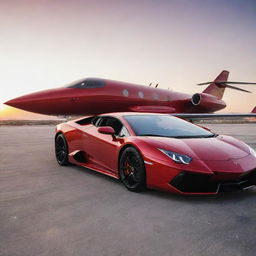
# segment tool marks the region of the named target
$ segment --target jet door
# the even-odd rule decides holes
[[[95,127],[97,131],[98,135],[93,137],[94,143],[94,150],[90,149],[93,158],[95,162],[103,167],[109,169],[109,171],[115,171],[117,170],[118,158],[119,147],[120,147],[123,140],[113,137],[112,135],[99,133],[98,131],[98,127],[109,126],[113,128],[115,132],[115,136],[118,136],[123,127],[122,123],[117,119],[113,117],[109,116],[103,116],[95,123]]]

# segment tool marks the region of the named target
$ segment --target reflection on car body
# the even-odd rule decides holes
[[[121,113],[113,113],[96,116],[92,116],[63,123],[57,126],[55,140],[55,148],[57,160],[60,165],[66,165],[70,162],[105,174],[121,180],[128,190],[135,191],[141,191],[147,187],[182,194],[190,193],[194,194],[201,193],[213,194],[225,191],[243,190],[256,185],[256,154],[254,150],[244,143],[230,136],[219,136],[213,132],[178,118],[165,114]]]

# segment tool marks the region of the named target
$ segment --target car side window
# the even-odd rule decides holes
[[[106,118],[107,117],[99,117],[95,124],[96,128],[97,127],[105,126]]]
[[[108,126],[112,127],[115,131],[115,135],[118,135],[120,132],[123,126],[121,122],[117,119],[112,117],[109,117],[105,116],[101,118],[96,124],[97,127]]]
[[[101,120],[102,122],[102,117],[101,116],[97,116],[92,120],[92,124],[97,127],[100,126]]]
[[[97,127],[100,119],[101,119],[101,117],[97,116],[93,118],[91,122],[91,124],[92,124]]]
[[[126,127],[124,126],[123,126],[118,136],[121,137],[126,137],[130,136],[130,135]]]

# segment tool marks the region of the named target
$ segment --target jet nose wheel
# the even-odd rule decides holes
[[[64,166],[69,164],[68,159],[68,146],[65,138],[63,134],[58,134],[55,139],[55,153],[57,161],[60,164],[58,165]]]
[[[129,148],[125,149],[121,156],[119,165],[119,169],[120,179],[125,186],[128,190],[136,192],[144,190],[146,187],[146,176],[144,164],[143,160],[139,153],[136,149],[132,147],[127,147]]]

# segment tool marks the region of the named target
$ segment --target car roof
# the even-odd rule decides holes
[[[127,116],[142,115],[166,115],[168,114],[152,113],[134,112],[113,112],[111,113],[106,113],[98,115],[99,116],[109,116],[118,117]]]
[[[170,115],[168,114],[152,113],[135,112],[113,112],[109,113],[100,114],[96,115],[98,114],[93,115],[83,116],[75,119],[69,120],[73,122],[77,122],[79,121],[86,118],[105,116],[110,116],[118,118],[122,118],[124,116],[132,116],[136,115],[134,116],[141,115]]]

